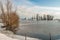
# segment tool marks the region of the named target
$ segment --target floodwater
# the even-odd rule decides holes
[[[26,35],[31,37],[38,38],[44,40],[50,40],[51,37],[51,40],[59,40],[60,38],[60,21],[33,21],[23,20],[21,21],[20,22],[20,27],[18,28],[20,28],[17,33],[17,34],[22,35]]]

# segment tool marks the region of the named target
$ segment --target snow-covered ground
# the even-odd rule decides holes
[[[15,36],[9,37],[4,34],[0,33],[0,40],[25,40],[25,37],[23,36],[13,35]],[[41,40],[39,39],[33,38],[27,37],[27,40]]]
[[[0,40],[25,40],[25,37],[25,36],[16,35],[11,32],[12,31],[7,31],[1,28],[1,26],[4,24],[0,23]],[[40,39],[28,37],[26,37],[27,40],[42,40]]]
[[[1,33],[0,34],[0,40],[17,40],[19,39],[15,39],[8,37],[5,35]]]

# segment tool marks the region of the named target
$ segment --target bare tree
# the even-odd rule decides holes
[[[4,25],[3,27],[7,29],[5,30],[9,30],[15,33],[16,32],[16,28],[18,28],[19,24],[19,18],[16,12],[18,10],[12,11],[12,4],[10,0],[6,0],[6,6],[5,4],[7,12],[4,12],[4,9],[3,4],[4,3],[0,2],[0,6],[2,14],[1,13],[1,18]]]

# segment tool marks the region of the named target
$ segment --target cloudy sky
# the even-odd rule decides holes
[[[56,18],[60,18],[60,0],[15,0],[13,1],[18,7],[18,13],[19,13],[21,17],[31,17],[36,15],[37,13],[41,15],[45,14],[49,14],[54,16]]]

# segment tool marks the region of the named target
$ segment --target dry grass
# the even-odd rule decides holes
[[[9,30],[15,33],[16,32],[16,28],[18,28],[19,24],[19,18],[16,12],[17,10],[14,11],[14,12],[10,9],[12,9],[12,5],[10,1],[8,0],[6,0],[7,4],[6,3],[6,8],[7,12],[4,12],[4,10],[2,2],[0,2],[0,6],[2,14],[1,13],[1,18],[4,25],[3,27],[7,29],[5,30]]]

